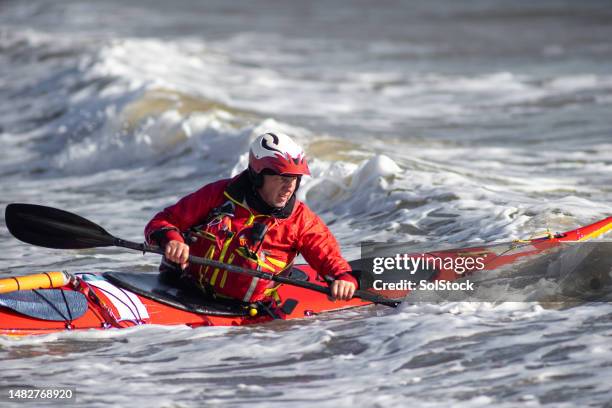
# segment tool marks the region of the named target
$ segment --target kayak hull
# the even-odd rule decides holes
[[[345,301],[334,301],[323,294],[296,287],[284,285],[277,290],[280,299],[293,299],[298,302],[293,309],[283,311],[280,305],[266,310],[250,308],[246,305],[235,306],[234,311],[216,310],[205,313],[182,309],[163,302],[153,292],[148,296],[142,295],[113,283],[107,274],[74,274],[85,281],[90,289],[100,301],[102,308],[93,302],[83,315],[73,320],[65,313],[66,319],[61,321],[44,320],[24,315],[9,309],[0,307],[0,334],[13,336],[36,335],[68,330],[86,330],[130,327],[146,324],[152,324],[169,326],[178,325],[186,325],[191,327],[212,326],[238,326],[263,323],[275,320],[289,320],[313,316],[332,311],[368,305],[371,303],[356,299]],[[148,282],[158,279],[156,273],[131,274]],[[315,280],[315,272],[306,265],[297,267],[308,274],[309,278]],[[68,285],[58,289],[68,291],[76,291],[74,287]],[[114,319],[109,319],[104,309],[109,308]]]
[[[75,285],[74,281],[55,290],[83,292],[86,296],[88,308],[81,316],[72,316],[69,307],[62,313],[63,319],[51,320],[29,316],[0,304],[0,335],[19,336],[45,334],[68,330],[75,331],[130,327],[146,324],[167,325],[186,325],[191,327],[212,326],[238,326],[263,323],[275,320],[288,320],[305,318],[339,310],[370,305],[370,303],[359,299],[347,301],[334,301],[324,294],[293,286],[282,285],[277,289],[278,301],[263,307],[250,307],[246,305],[228,305],[226,301],[219,304],[202,302],[197,295],[191,294],[186,298],[176,289],[159,282],[157,274],[133,273],[107,273],[103,274],[75,274],[80,285]],[[612,216],[590,225],[563,233],[522,241],[467,248],[429,252],[427,256],[444,256],[459,257],[476,254],[487,255],[484,271],[511,264],[521,258],[544,251],[566,242],[583,241],[598,237],[612,229]],[[293,267],[303,279],[325,286],[327,286],[307,264]],[[454,281],[466,275],[451,270],[439,270],[430,280]],[[393,298],[401,298],[407,295],[407,291],[377,291],[381,295]],[[353,267],[359,264],[355,261]],[[57,309],[58,305],[50,307]]]

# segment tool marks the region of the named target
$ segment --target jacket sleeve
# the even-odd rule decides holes
[[[145,237],[148,244],[158,244],[161,248],[165,247],[166,243],[172,240],[184,242],[181,232],[203,221],[208,214],[215,206],[219,196],[223,194],[224,187],[218,182],[204,186],[197,191],[182,198],[176,203],[166,208],[154,216],[145,227]]]
[[[351,267],[341,254],[340,248],[337,241],[328,228],[320,218],[304,205],[305,221],[303,229],[300,234],[298,249],[310,266],[314,268],[320,275],[333,277],[334,279],[347,281],[353,283],[357,289],[358,285],[357,281],[351,273]]]

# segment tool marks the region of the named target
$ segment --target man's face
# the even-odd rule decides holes
[[[279,208],[284,207],[287,203],[295,191],[297,183],[297,176],[264,175],[264,184],[258,191],[261,197],[268,205]]]

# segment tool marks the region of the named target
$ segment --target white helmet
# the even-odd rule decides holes
[[[275,174],[284,175],[310,175],[310,173],[303,149],[288,136],[281,133],[266,133],[257,137],[252,143],[250,147],[249,158],[249,166],[252,172],[259,174],[266,169]]]

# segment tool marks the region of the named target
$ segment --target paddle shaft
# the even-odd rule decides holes
[[[314,283],[296,280],[290,278],[256,270],[228,264],[205,258],[192,255],[189,255],[189,262],[195,264],[210,266],[226,270],[231,272],[244,274],[280,283],[296,286],[329,295],[331,294],[329,288]],[[164,255],[164,250],[158,247],[145,244],[127,241],[119,238],[115,238],[114,245],[120,247],[128,248],[144,252],[154,253]],[[390,300],[367,291],[361,290],[356,290],[354,296],[367,301],[392,307],[396,307],[401,303],[398,301]]]

